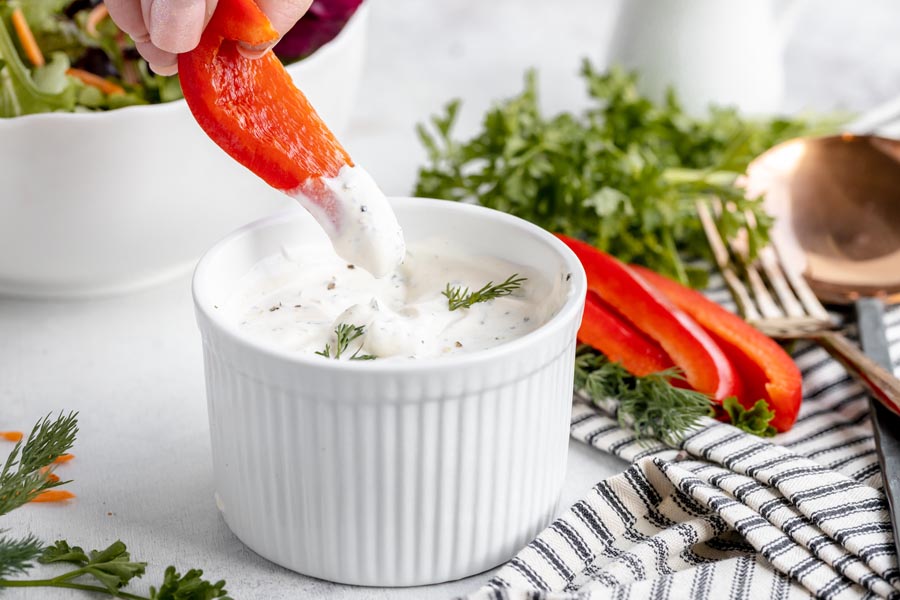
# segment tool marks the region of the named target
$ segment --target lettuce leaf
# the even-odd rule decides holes
[[[4,13],[0,22],[0,117],[4,118],[36,113],[58,111],[70,111],[75,108],[76,90],[65,73],[69,66],[69,61],[65,54],[54,52],[49,63],[43,67],[36,69],[33,76],[20,57],[9,31],[7,23],[8,14]]]

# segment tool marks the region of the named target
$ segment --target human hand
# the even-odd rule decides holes
[[[152,70],[162,75],[171,75],[177,72],[177,54],[189,51],[196,47],[203,31],[214,11],[218,0],[104,0],[110,15],[119,27],[134,39],[137,50],[148,62]],[[283,36],[308,9],[313,0],[256,0],[257,4],[269,18],[274,28]],[[253,59],[260,56],[269,48],[240,47],[240,51]]]

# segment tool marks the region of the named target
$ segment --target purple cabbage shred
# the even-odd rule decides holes
[[[314,0],[309,10],[275,47],[275,54],[285,62],[291,62],[305,58],[312,54],[337,36],[362,3],[363,0]]]

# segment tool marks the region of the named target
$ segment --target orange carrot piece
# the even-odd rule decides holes
[[[92,37],[97,39],[98,36],[97,26],[109,15],[108,8],[102,3],[92,9],[88,16],[85,25],[85,31]]]
[[[67,462],[75,458],[75,454],[63,454],[56,458],[54,462],[58,464],[61,463]]]
[[[75,498],[76,496],[71,492],[64,490],[59,490],[53,489],[43,492],[35,497],[31,502],[39,503],[48,502],[60,502]]]
[[[0,438],[7,441],[14,442],[18,442],[22,440],[24,436],[22,432],[14,431],[4,431],[0,433]]]
[[[107,95],[120,94],[125,94],[125,89],[113,82],[107,80],[91,72],[76,68],[70,68],[65,72],[69,75],[78,79],[87,85],[95,87]]]
[[[59,476],[53,473],[49,473],[47,476],[47,480],[54,483],[60,481],[60,480]]]
[[[24,14],[20,8],[15,8],[11,16],[12,22],[18,38],[28,59],[36,67],[44,66],[46,62],[42,52],[36,41],[32,31],[25,18]]]

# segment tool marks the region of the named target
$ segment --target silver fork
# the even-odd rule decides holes
[[[719,231],[709,204],[701,200],[696,206],[706,236],[712,249],[715,261],[744,318],[766,335],[782,340],[809,339],[815,341],[846,367],[848,371],[870,391],[874,398],[895,414],[900,415],[900,380],[868,356],[836,328],[830,316],[801,275],[790,269],[784,269],[776,241],[760,249],[755,260],[750,262],[746,235],[740,235],[726,244]],[[716,213],[731,209],[716,199],[710,202]],[[749,227],[756,226],[751,212],[746,214]]]

